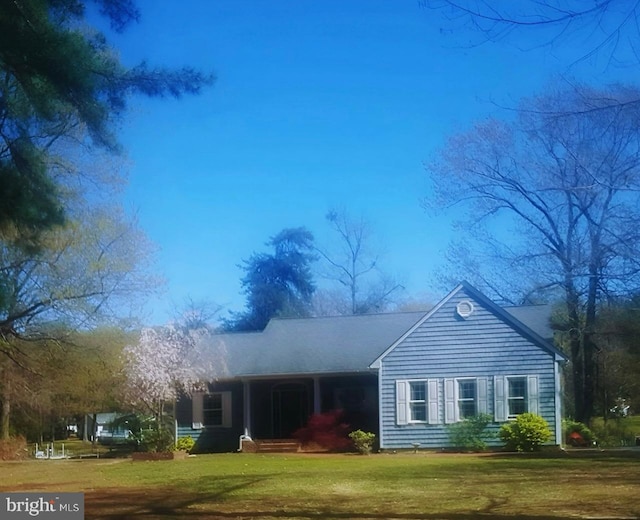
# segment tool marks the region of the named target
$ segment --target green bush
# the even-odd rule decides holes
[[[166,429],[160,429],[156,427],[149,429],[141,430],[140,437],[139,450],[146,452],[168,452],[173,451],[174,443],[173,431]]]
[[[449,439],[451,444],[454,448],[475,451],[481,451],[487,449],[487,442],[495,435],[487,431],[487,427],[492,420],[492,416],[488,414],[480,414],[475,416],[467,418],[460,422],[450,425],[448,428]]]
[[[516,420],[502,426],[499,433],[500,437],[508,450],[523,452],[529,452],[538,450],[544,443],[551,439],[551,432],[548,424],[545,419],[536,414],[528,413],[524,413],[517,416]]]
[[[190,436],[180,438],[176,441],[175,448],[178,451],[182,451],[191,452],[195,445],[195,440]]]
[[[120,416],[111,424],[115,427],[125,423],[131,433],[128,440],[134,447],[135,451],[148,452],[171,452],[174,448],[174,437],[173,433],[174,429],[173,421],[169,416],[165,416],[160,423],[153,417],[135,413]]]
[[[357,430],[350,433],[349,437],[360,454],[371,454],[375,440],[375,434],[369,432],[365,432],[361,430]]]
[[[579,422],[568,419],[564,419],[562,423],[565,442],[570,445],[574,445],[579,444],[579,439],[572,439],[572,434],[577,433],[583,440],[585,445],[591,445],[596,442],[596,436],[592,430],[587,427],[584,423]]]

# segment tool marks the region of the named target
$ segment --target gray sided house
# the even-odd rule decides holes
[[[539,414],[547,420],[553,433],[552,444],[561,444],[561,393],[560,366],[567,358],[550,343],[549,306],[500,307],[464,281],[430,311],[300,319],[272,319],[263,332],[213,335],[205,340],[210,364],[224,367],[208,386],[208,390],[180,400],[176,408],[178,436],[193,436],[199,451],[232,451],[241,448],[241,439],[265,440],[290,438],[295,431],[306,424],[311,415],[341,409],[352,428],[376,432],[382,449],[427,448],[443,448],[449,445],[448,426],[475,414],[488,413],[494,419],[490,427],[497,431],[502,424],[527,411]]]

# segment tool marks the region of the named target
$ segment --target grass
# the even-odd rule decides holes
[[[180,461],[134,462],[126,459],[39,461],[0,463],[0,491],[84,491],[87,519],[126,519],[138,517],[149,519],[324,519],[423,519],[520,518],[525,520],[547,518],[634,518],[640,516],[640,453],[628,452],[586,452],[537,456],[426,454],[385,454],[366,457],[354,455],[267,455],[245,454],[203,455]]]
[[[632,416],[615,419],[609,419],[606,426],[602,418],[595,418],[592,425],[592,430],[596,435],[601,446],[611,447],[624,446],[631,446],[635,444],[636,437],[640,435],[640,415],[634,415]]]

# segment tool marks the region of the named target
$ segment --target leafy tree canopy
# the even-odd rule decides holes
[[[310,264],[315,260],[313,241],[313,235],[305,227],[284,229],[268,241],[267,245],[273,248],[273,253],[254,253],[242,266],[246,274],[242,281],[242,286],[247,298],[247,311],[235,315],[225,323],[224,329],[238,331],[263,330],[270,318],[277,316],[292,317],[309,316],[311,309],[311,299],[315,290]]]

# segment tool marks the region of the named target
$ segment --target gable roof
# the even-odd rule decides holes
[[[550,320],[553,306],[548,304],[540,305],[512,306],[500,307],[505,311],[537,334],[548,342],[552,343],[554,334]]]
[[[550,306],[500,307],[466,282],[462,283],[430,311],[307,318],[277,318],[270,320],[263,332],[217,334],[203,337],[201,347],[206,373],[219,378],[263,377],[285,375],[334,374],[366,372],[379,366],[379,361],[403,339],[461,290],[506,322],[514,329],[541,347],[564,359],[564,355],[545,339],[552,336],[549,320]]]
[[[262,333],[235,333],[214,335],[207,338],[205,348],[214,356],[224,355],[227,369],[220,377],[255,377],[266,376],[368,372],[371,361],[382,352],[426,313],[414,312],[292,319],[272,319]]]
[[[535,344],[553,354],[556,360],[567,360],[567,356],[549,342],[546,338],[552,338],[552,331],[549,323],[550,311],[550,306],[529,306],[502,308],[464,280],[432,309],[383,352],[369,367],[379,369],[382,359],[415,330],[432,316],[462,290],[470,297],[480,303],[483,307],[497,316],[523,336],[527,338]],[[528,321],[527,325],[521,320]]]

